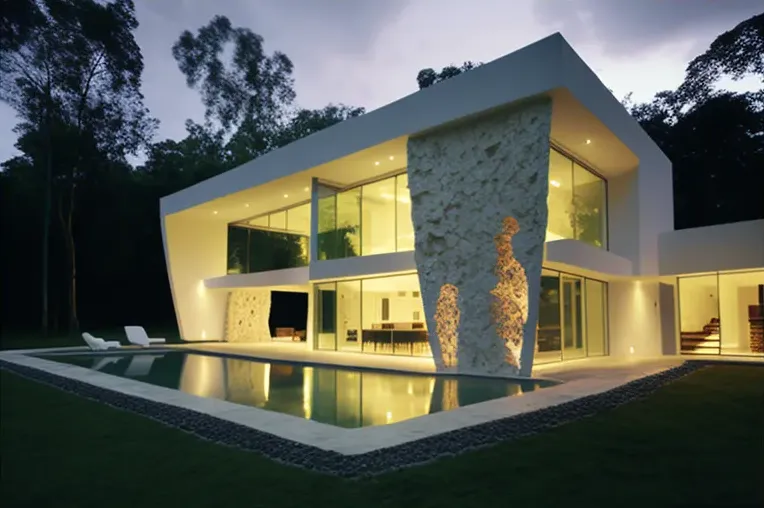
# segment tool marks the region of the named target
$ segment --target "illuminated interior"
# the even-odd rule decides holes
[[[317,259],[322,260],[381,254],[414,250],[415,242],[407,173],[394,176],[338,191],[324,187],[318,199]],[[304,266],[309,262],[309,243],[311,223],[311,206],[308,201],[295,206],[230,224],[228,232],[228,260],[227,273],[234,274]],[[557,150],[550,149],[547,242],[562,239],[577,239],[598,247],[607,248],[607,201],[605,180]]]
[[[411,204],[407,174],[402,174],[337,192],[319,199],[318,235],[318,259],[334,259],[366,255],[371,255],[414,250],[413,222],[411,218]]]
[[[316,349],[412,356],[432,356],[427,337],[427,328],[417,274],[406,274],[393,276],[326,282],[315,285]]]
[[[601,248],[607,248],[607,205],[606,182],[600,177],[555,149],[551,149],[549,168],[548,222],[546,241],[565,239],[576,239]]]
[[[724,272],[679,278],[680,334],[680,346],[682,354],[747,355],[764,356],[764,271],[745,271],[743,272]]]

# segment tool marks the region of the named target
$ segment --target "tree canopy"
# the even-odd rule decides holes
[[[190,88],[197,91],[205,110],[204,120],[186,120],[186,133],[179,139],[156,139],[157,124],[146,107],[141,92],[144,59],[134,36],[138,25],[132,0],[13,0],[0,8],[0,99],[14,108],[18,118],[16,146],[21,155],[3,162],[0,174],[0,238],[13,248],[0,249],[3,305],[1,318],[8,328],[51,328],[56,331],[77,331],[80,322],[90,328],[137,322],[145,325],[173,323],[174,318],[158,219],[160,198],[335,124],[364,114],[364,108],[334,103],[314,110],[300,107],[293,76],[294,64],[283,52],[265,52],[264,38],[245,27],[236,27],[224,16],[214,16],[207,24],[184,31],[170,49]],[[764,15],[757,15],[719,36],[704,53],[689,62],[684,82],[676,90],[662,91],[646,104],[626,103],[631,113],[672,160],[674,169],[675,226],[681,228],[764,217],[761,191],[764,187],[764,92],[735,93],[718,87],[723,77],[764,79]],[[466,62],[461,65],[420,71],[416,77],[420,91],[474,69],[481,63]],[[130,163],[137,154],[143,162],[135,166]]]

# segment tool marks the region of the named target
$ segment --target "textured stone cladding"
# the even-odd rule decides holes
[[[541,269],[546,228],[551,114],[551,101],[544,99],[409,138],[408,144],[408,172],[415,232],[415,254],[433,355],[438,369],[469,373],[530,375],[535,344]],[[497,312],[497,290],[509,282],[498,280],[507,272],[502,254],[509,253],[514,272],[525,274],[511,283],[519,288],[505,305],[508,312]],[[458,318],[445,326],[435,318],[444,314],[442,289],[445,284],[448,294],[458,293]],[[446,329],[454,336],[445,340],[447,351],[442,351],[438,331]],[[522,334],[509,340],[508,330],[520,326]],[[514,316],[515,323],[501,323],[502,316]],[[508,220],[518,229],[506,235]],[[496,241],[512,242],[504,250]],[[456,340],[456,363],[451,357]],[[451,330],[454,321],[458,329]]]
[[[271,340],[269,325],[269,319],[271,303],[271,291],[266,289],[237,289],[230,292],[228,297],[226,321],[225,340],[229,342],[263,342]]]

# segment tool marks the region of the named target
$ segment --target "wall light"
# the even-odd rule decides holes
[[[551,180],[550,183],[553,187],[559,188],[561,186],[560,182],[559,182],[555,180]]]
[[[306,187],[303,189],[305,193],[306,192],[307,192],[311,189],[308,187]]]
[[[394,156],[390,156],[389,159],[391,161],[395,160],[394,159]]]
[[[206,331],[204,330],[202,330],[201,335],[201,337],[203,340],[207,338]]]
[[[634,346],[630,346],[629,350],[630,354],[634,354],[635,350]]]
[[[290,196],[288,194],[284,194],[283,196],[284,198],[288,198]]]
[[[216,215],[218,214],[218,211],[216,210],[212,212],[215,216]]]
[[[250,206],[247,202],[244,206],[246,207],[244,208],[248,208]]]
[[[203,280],[199,280],[196,290],[198,296],[200,297],[204,297],[206,289],[205,285]]]
[[[591,140],[590,139],[586,139],[585,143],[588,145],[591,144]]]
[[[381,163],[378,161],[377,161],[375,162],[375,166],[377,166]]]

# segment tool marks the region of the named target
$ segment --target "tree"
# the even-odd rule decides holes
[[[331,126],[354,117],[360,116],[365,114],[365,109],[361,107],[357,107],[347,106],[343,104],[336,105],[330,104],[321,109],[312,110],[310,109],[301,109],[285,123],[283,127],[276,132],[272,143],[274,147],[282,147],[296,140],[306,137]]]
[[[417,82],[420,90],[427,88],[435,84],[446,80],[473,69],[483,64],[481,63],[476,63],[468,61],[457,67],[452,65],[444,67],[440,72],[437,72],[431,68],[421,69],[417,75]]]
[[[140,87],[143,64],[140,50],[132,34],[137,25],[132,0],[117,0],[112,3],[102,3],[95,0],[40,0],[34,5],[45,22],[33,24],[26,37],[20,38],[17,44],[2,47],[0,54],[0,72],[5,77],[0,84],[0,97],[14,107],[22,121],[16,129],[20,136],[20,149],[33,161],[36,168],[45,167],[45,210],[43,216],[43,268],[47,271],[48,243],[53,191],[57,191],[57,213],[65,242],[69,277],[68,304],[70,330],[77,330],[77,268],[74,218],[77,186],[86,178],[89,169],[98,167],[100,161],[124,162],[126,154],[134,153],[150,139],[156,126],[144,107]],[[47,327],[47,275],[43,279],[43,327]]]
[[[677,92],[678,99],[685,103],[697,103],[710,96],[715,86],[724,75],[737,81],[749,75],[758,76],[764,82],[764,12],[745,20],[730,30],[718,36],[706,51],[692,60],[687,66],[685,79]],[[764,100],[761,89],[754,99],[758,101]]]
[[[285,54],[278,52],[269,57],[264,50],[262,37],[245,28],[234,28],[227,17],[216,16],[206,25],[199,29],[196,36],[189,31],[184,31],[173,46],[172,51],[181,71],[185,76],[189,87],[199,89],[206,109],[206,119],[217,121],[227,131],[235,130],[244,126],[254,129],[268,129],[282,120],[295,97],[292,74],[293,64]],[[223,62],[225,51],[229,44],[233,46],[230,60]]]
[[[764,218],[764,206],[761,201],[761,190],[764,186],[764,89],[740,94],[717,90],[718,81],[725,75],[738,80],[750,74],[764,78],[764,13],[749,19],[717,37],[705,52],[692,60],[687,67],[684,81],[676,91],[659,92],[649,104],[629,104],[630,112],[673,162],[675,228],[679,229],[737,221]]]

